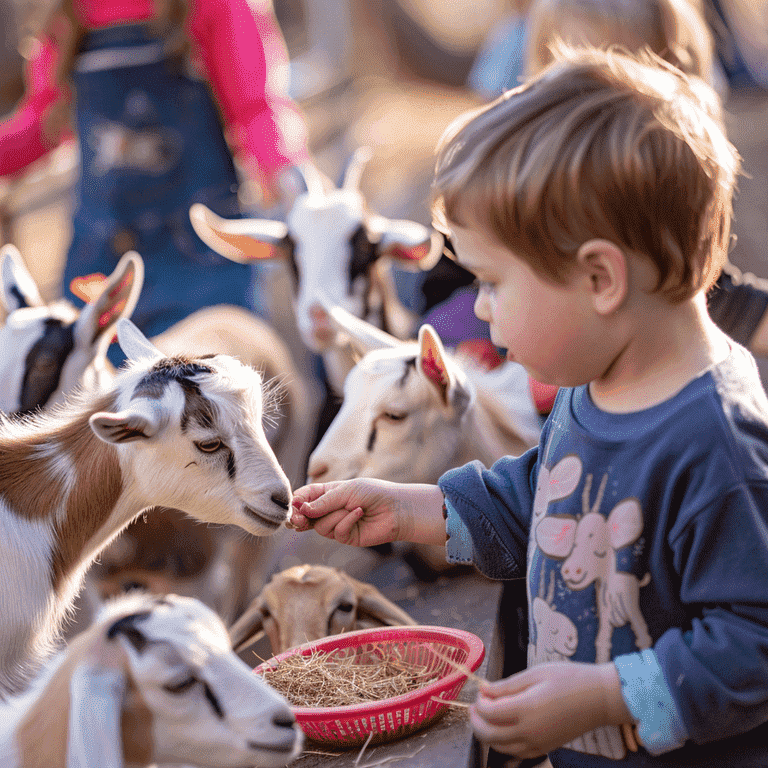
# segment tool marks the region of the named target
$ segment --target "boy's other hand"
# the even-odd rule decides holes
[[[482,685],[475,702],[469,710],[471,723],[478,739],[490,744],[496,751],[522,758],[535,758],[566,744],[582,734],[602,726],[631,723],[632,719],[621,696],[618,674],[613,664],[590,664],[567,662],[553,662],[539,665],[507,678]]]

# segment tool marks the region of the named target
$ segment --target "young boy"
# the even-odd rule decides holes
[[[482,287],[474,311],[490,324],[491,338],[536,379],[562,387],[537,449],[486,468],[475,462],[447,472],[435,486],[394,484],[368,479],[305,486],[295,492],[292,526],[360,547],[398,540],[445,544],[449,561],[473,564],[492,579],[527,577],[530,624],[529,669],[483,686],[469,714],[477,736],[499,751],[525,758],[548,753],[554,767],[659,766],[768,766],[768,406],[751,354],[723,334],[707,315],[705,297],[727,254],[732,193],[740,160],[706,103],[707,87],[654,58],[565,48],[556,61],[533,80],[467,117],[450,130],[438,154],[434,205],[451,232],[459,261],[476,275]]]

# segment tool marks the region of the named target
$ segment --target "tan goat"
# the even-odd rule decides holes
[[[275,574],[245,612],[230,629],[234,649],[239,652],[249,647],[265,632],[269,639],[273,655],[292,647],[327,636],[369,627],[399,625],[412,625],[417,624],[405,611],[385,597],[376,587],[353,578],[339,569],[321,565],[298,565]]]

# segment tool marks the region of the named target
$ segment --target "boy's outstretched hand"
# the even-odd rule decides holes
[[[310,484],[294,491],[291,515],[288,526],[300,532],[311,528],[324,537],[355,546],[371,546],[394,541],[445,544],[445,525],[442,516],[443,495],[437,486],[418,484],[401,484],[370,478],[361,478],[352,480]]]
[[[606,725],[620,725],[633,722],[623,699],[617,671],[613,663],[593,664],[566,662],[552,662],[539,665],[499,681],[483,684],[475,702],[469,710],[471,723],[478,739],[490,744],[496,751],[522,758],[538,757],[571,741],[584,733]]]

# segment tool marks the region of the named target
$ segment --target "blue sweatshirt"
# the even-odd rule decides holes
[[[445,473],[438,482],[446,498],[449,560],[470,563],[492,579],[527,577],[530,633],[529,665],[556,660],[599,663],[614,660],[643,745],[631,752],[619,729],[609,726],[583,736],[549,755],[554,767],[663,766],[768,767],[768,405],[752,355],[735,343],[728,358],[698,377],[668,401],[640,412],[611,415],[596,408],[586,387],[561,390],[537,447],[518,458],[504,457],[487,470],[477,461]]]

